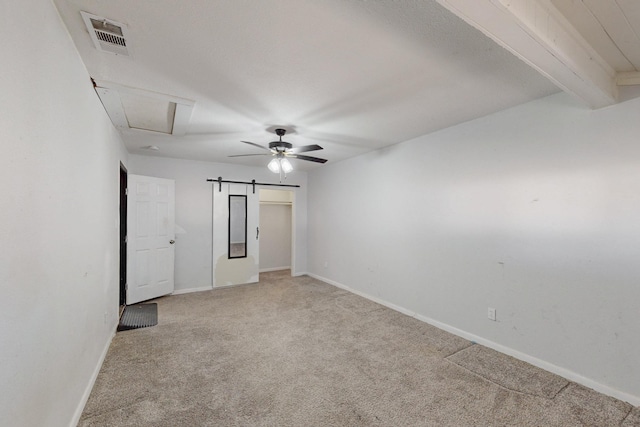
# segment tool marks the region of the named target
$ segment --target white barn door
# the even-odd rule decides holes
[[[132,304],[172,293],[174,289],[175,223],[175,184],[173,180],[129,174],[128,179],[127,225],[127,281],[126,304]]]
[[[212,272],[214,287],[225,286],[259,282],[259,191],[253,192],[253,185],[223,183],[220,190],[220,185],[214,181],[213,186],[213,249]],[[235,258],[229,256],[230,245],[229,200],[230,195],[246,196],[246,256]]]

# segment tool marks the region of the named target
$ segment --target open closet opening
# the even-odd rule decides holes
[[[259,225],[260,231],[259,264],[259,271],[264,272],[286,270],[290,271],[292,267],[293,211],[294,191],[284,190],[260,189],[259,199],[260,203],[260,212]]]

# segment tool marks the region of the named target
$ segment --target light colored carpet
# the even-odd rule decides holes
[[[569,381],[563,378],[511,357],[486,347],[478,345],[474,345],[460,351],[448,357],[449,360],[489,380],[510,390],[541,397],[554,398],[561,390],[569,385]]]
[[[261,273],[261,283],[158,299],[159,324],[154,327],[117,333],[80,421],[79,426],[621,426],[640,426],[640,411],[623,402],[605,396],[514,359],[504,356],[347,292],[308,277],[290,278],[288,272]],[[529,378],[531,385],[520,385]]]

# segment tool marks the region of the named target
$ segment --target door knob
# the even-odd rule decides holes
[[[174,241],[173,239],[169,241],[170,244],[174,244],[175,243],[175,239]]]

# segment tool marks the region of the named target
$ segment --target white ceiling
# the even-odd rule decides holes
[[[637,72],[640,44],[631,45],[625,37],[607,41],[610,30],[598,19],[586,19],[589,4],[608,3],[624,6],[631,17],[630,31],[637,37],[640,19],[637,0],[553,0],[556,8],[547,0],[337,0],[135,0],[53,0],[93,80],[193,101],[193,112],[184,137],[130,129],[121,131],[130,153],[252,165],[267,165],[266,157],[227,158],[231,155],[255,153],[260,151],[239,141],[246,140],[262,144],[277,139],[272,130],[284,126],[289,132],[284,139],[296,145],[320,144],[325,150],[307,153],[333,162],[397,143],[557,92],[562,88],[588,100],[592,86],[599,89],[599,72],[614,83],[618,72]],[[494,29],[491,15],[487,25],[473,13],[488,11],[481,4],[520,3],[539,3],[552,10],[554,16],[580,9],[582,18],[569,19],[570,35],[600,25],[599,33],[587,42],[577,36],[593,60],[593,50],[602,49],[601,69],[593,70],[578,61],[550,65],[527,53],[536,50],[512,44]],[[88,12],[127,25],[131,57],[119,56],[95,50],[79,11]],[[595,107],[601,99],[615,99],[606,89],[597,91],[595,102],[584,103]],[[322,166],[294,159],[294,168],[305,170]],[[516,12],[503,15],[514,22],[522,17]],[[624,46],[620,54],[611,53],[612,47]],[[579,73],[583,70],[587,76],[594,75],[592,84]],[[158,152],[143,149],[149,146],[158,146]],[[580,77],[575,85],[567,75]]]

